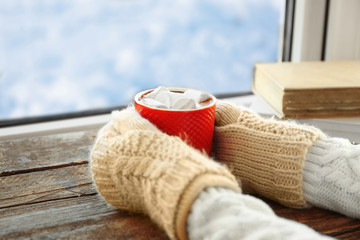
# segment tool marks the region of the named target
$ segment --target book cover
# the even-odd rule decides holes
[[[290,62],[272,63],[259,63],[255,64],[252,91],[256,94],[261,97],[276,111],[277,115],[286,118],[309,118],[318,117],[322,118],[333,117],[360,116],[360,62],[356,61],[336,61],[332,62],[304,62],[294,63]]]

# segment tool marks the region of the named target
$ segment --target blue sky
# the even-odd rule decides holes
[[[0,0],[0,119],[58,113],[125,104],[129,102],[137,91],[161,85],[191,87],[214,93],[235,92],[250,90],[254,62],[268,62],[277,60],[280,9],[284,0],[222,0],[176,0],[172,1],[160,0],[106,0],[102,1],[88,0],[32,0],[12,1]]]

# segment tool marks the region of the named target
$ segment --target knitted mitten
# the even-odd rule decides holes
[[[187,235],[186,230],[186,220],[194,200],[203,189],[209,186],[220,186],[238,191],[240,190],[234,176],[224,167],[209,159],[198,151],[188,146],[179,138],[162,133],[148,121],[142,118],[132,108],[112,113],[112,121],[105,126],[99,133],[91,154],[91,168],[93,179],[99,192],[106,201],[117,208],[145,214],[166,231],[171,239],[185,239]]]
[[[360,218],[360,145],[352,145],[348,140],[339,138],[329,138],[327,139],[320,139],[309,149],[304,167],[303,186],[305,197],[307,201],[316,206],[321,207],[345,214],[346,215],[352,217]]]
[[[274,200],[284,205],[297,208],[308,206],[304,197],[302,187],[302,171],[306,155],[309,148],[315,141],[321,137],[325,137],[321,131],[315,128],[305,126],[301,126],[287,121],[278,121],[271,119],[265,119],[260,117],[254,113],[244,109],[240,109],[235,105],[218,101],[216,111],[216,119],[214,136],[213,151],[216,159],[228,165],[232,170],[235,176],[241,179],[243,192],[255,192],[266,197]]]

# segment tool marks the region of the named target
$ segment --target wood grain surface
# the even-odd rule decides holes
[[[90,151],[98,129],[86,131],[13,140],[0,142],[0,239],[157,239],[168,239],[166,234],[161,230],[145,216],[117,210],[108,205],[98,194],[91,178],[88,165]],[[339,239],[360,239],[360,220],[348,218],[339,214],[318,208],[302,209],[289,209],[269,200],[263,199],[271,206],[278,215],[308,225],[317,231]]]

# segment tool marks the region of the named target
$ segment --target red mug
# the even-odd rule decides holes
[[[206,106],[196,109],[185,110],[181,109],[163,109],[155,108],[144,105],[140,100],[155,89],[151,89],[137,93],[134,99],[136,111],[143,117],[145,118],[155,125],[161,131],[170,135],[179,137],[189,145],[201,151],[205,151],[207,155],[210,155],[212,144],[215,121],[215,115],[216,99],[212,94],[208,94],[210,97],[209,102]],[[173,88],[168,88],[170,91],[179,93],[184,92],[188,89],[186,88],[179,88],[171,87]]]

